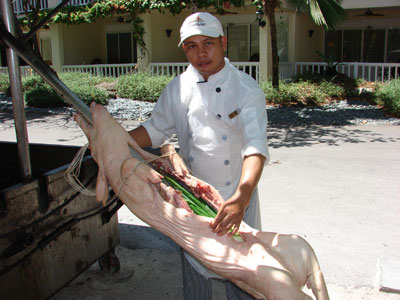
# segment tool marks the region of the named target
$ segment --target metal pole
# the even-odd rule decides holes
[[[64,100],[75,108],[88,122],[92,122],[90,110],[88,106],[76,95],[60,80],[55,72],[40,58],[35,55],[32,50],[27,48],[25,45],[20,42],[11,34],[7,31],[0,28],[0,32],[3,40],[7,46],[11,48],[25,61],[51,86],[62,96]]]
[[[90,108],[76,95],[60,80],[55,72],[41,59],[36,56],[31,49],[29,49],[6,30],[3,30],[0,26],[0,33],[3,40],[9,48],[11,48],[25,61],[51,86],[62,96],[65,101],[71,105],[84,117],[86,121],[92,124],[92,118]],[[143,160],[137,152],[132,148],[130,148],[131,155],[137,159],[142,161]],[[6,0],[0,0],[1,2],[8,1]]]
[[[20,171],[23,178],[26,179],[31,178],[32,174],[30,159],[29,145],[24,107],[22,88],[19,62],[17,54],[13,50],[12,48],[8,47],[6,52],[7,54],[7,61],[9,73],[11,93],[13,105],[13,110],[16,135],[20,166]],[[13,34],[15,34],[14,20],[12,15],[13,13],[11,1],[7,0],[1,0],[1,7],[3,21],[7,30]]]

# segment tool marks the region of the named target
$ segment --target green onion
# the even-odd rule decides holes
[[[214,218],[215,218],[216,214],[216,213],[205,201],[194,196],[191,192],[186,189],[171,177],[165,174],[163,174],[164,178],[164,183],[181,192],[184,200],[186,201],[195,214],[207,217]]]
[[[187,202],[189,206],[196,215],[204,216],[211,218],[215,218],[217,214],[203,199],[195,197],[191,191],[189,191],[181,185],[174,179],[163,172],[163,182],[174,189],[179,191],[182,193],[183,199]],[[237,232],[233,237],[236,241],[243,242],[243,240]],[[229,232],[233,231],[231,229]]]

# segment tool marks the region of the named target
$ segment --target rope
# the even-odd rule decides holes
[[[80,172],[83,158],[86,151],[88,149],[89,143],[87,143],[79,149],[79,150],[71,162],[69,166],[64,174],[64,176],[67,181],[75,190],[84,195],[89,196],[96,196],[96,192],[88,190],[81,182],[79,179]]]
[[[71,162],[69,166],[64,174],[64,176],[68,183],[78,192],[84,195],[93,197],[96,196],[96,192],[88,189],[83,185],[79,179],[83,157],[89,146],[89,142],[79,149],[77,153]],[[113,198],[119,197],[120,192],[123,186],[132,174],[134,174],[139,166],[144,165],[148,165],[155,161],[159,159],[176,153],[174,150],[149,160],[144,161],[140,161],[135,167],[131,173],[125,178],[124,178],[120,188],[119,188],[118,192]],[[111,189],[111,187],[108,188]]]
[[[132,174],[136,173],[137,168],[143,165],[148,165],[157,160],[161,158],[166,157],[175,153],[177,152],[175,150],[168,152],[160,156],[156,157],[152,159],[147,160],[139,161],[134,168],[129,174],[129,175],[124,178],[122,178],[122,182],[123,181],[119,189],[118,188],[118,192],[116,195],[119,197],[120,192],[125,184]],[[125,163],[126,159],[125,161],[122,163]]]

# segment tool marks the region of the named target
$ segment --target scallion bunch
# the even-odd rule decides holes
[[[217,212],[211,207],[202,199],[194,196],[192,192],[188,190],[180,184],[170,176],[164,173],[163,174],[163,182],[174,189],[180,191],[184,199],[195,214],[198,215],[207,217],[212,218],[216,218]],[[240,242],[244,242],[240,235],[237,233],[233,235],[234,239]]]
[[[180,191],[184,199],[195,214],[198,215],[207,217],[211,218],[215,218],[216,214],[217,214],[204,200],[193,195],[191,191],[189,191],[171,177],[165,174],[163,174],[164,178],[163,182],[167,185],[172,187],[174,189]]]

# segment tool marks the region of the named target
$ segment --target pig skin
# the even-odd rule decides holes
[[[198,216],[182,208],[176,207],[165,201],[162,196],[167,188],[161,181],[161,175],[145,164],[132,157],[130,147],[136,150],[144,160],[153,160],[155,156],[141,149],[120,124],[100,105],[91,104],[93,125],[89,125],[78,113],[75,118],[89,140],[92,155],[99,167],[96,191],[97,201],[106,201],[108,194],[108,183],[122,201],[138,218],[171,238],[179,245],[215,273],[229,280],[258,299],[277,300],[313,300],[301,290],[306,285],[311,288],[316,300],[328,300],[329,298],[323,275],[313,249],[304,239],[296,235],[274,233],[255,230],[243,222],[239,231],[243,241],[237,241],[228,235],[218,236],[210,230],[210,218]],[[168,167],[167,160],[161,163]]]

